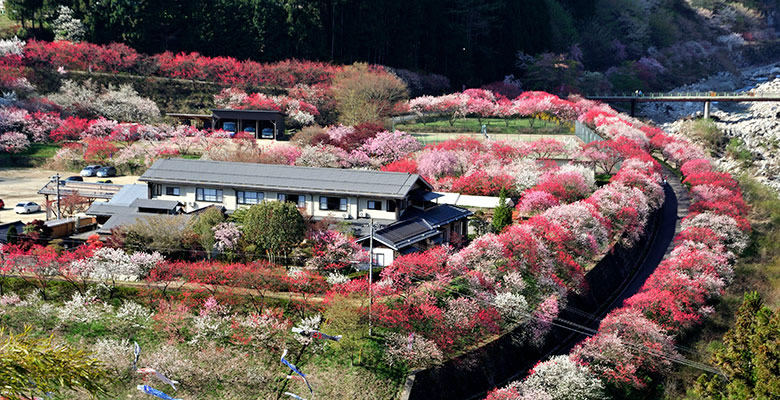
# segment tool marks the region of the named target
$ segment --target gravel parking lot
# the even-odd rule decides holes
[[[0,168],[0,197],[5,203],[5,207],[0,212],[0,223],[4,223],[19,220],[27,222],[37,219],[45,219],[44,196],[37,193],[49,180],[51,176],[55,175],[58,171],[39,168]],[[42,210],[36,213],[28,214],[15,214],[13,208],[18,202],[33,201],[41,205]],[[110,179],[113,183],[122,184],[137,183],[138,176],[121,176],[107,178],[85,177],[84,182],[95,182],[99,180]],[[62,178],[79,174],[66,171],[59,171]]]

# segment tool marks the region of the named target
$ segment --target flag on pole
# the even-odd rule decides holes
[[[158,379],[164,383],[169,385],[176,391],[177,389],[175,385],[179,383],[178,381],[172,380],[168,378],[159,372],[151,368],[140,368],[135,372],[143,374],[154,374],[156,377]]]
[[[295,373],[301,376],[306,384],[311,393],[313,394],[313,390],[307,379],[305,374],[304,374],[294,365],[284,358],[287,355],[288,351],[286,348],[283,353],[281,358],[281,362],[289,368]]]
[[[138,384],[137,389],[142,392],[165,400],[182,400],[180,399],[175,399],[163,392],[146,385],[139,385]]]
[[[293,333],[297,333],[303,336],[311,338],[320,339],[325,339],[335,341],[340,341],[343,335],[332,336],[318,331],[302,329],[302,328],[293,327],[292,330]]]
[[[137,368],[137,364],[140,354],[141,349],[137,342],[134,342],[134,352],[133,369],[135,369]]]

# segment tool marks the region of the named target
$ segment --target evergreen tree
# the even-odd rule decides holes
[[[512,209],[507,205],[506,196],[506,190],[502,189],[499,196],[499,202],[498,206],[494,209],[494,213],[492,221],[493,228],[495,232],[501,232],[506,226],[511,225],[512,221]]]
[[[695,391],[702,397],[708,399],[763,399],[776,398],[780,393],[780,312],[773,311],[764,305],[760,295],[756,292],[746,293],[743,303],[737,313],[735,325],[724,336],[724,347],[716,352],[712,359],[713,363],[725,373],[728,379],[722,376],[701,375],[697,381]]]
[[[281,254],[287,255],[290,250],[304,239],[305,229],[305,221],[295,204],[289,202],[271,201],[266,201],[250,207],[243,217],[243,231],[245,239],[251,244],[255,246],[255,251],[267,253],[272,262]]]

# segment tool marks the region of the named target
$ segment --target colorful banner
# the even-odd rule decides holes
[[[162,399],[167,400],[182,400],[180,399],[175,399],[163,392],[146,385],[139,385],[138,384],[137,389],[142,392]]]

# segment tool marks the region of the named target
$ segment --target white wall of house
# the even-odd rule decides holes
[[[280,194],[286,195],[288,201],[290,195],[300,195],[305,197],[305,203],[304,208],[309,215],[320,218],[330,217],[338,219],[349,218],[356,218],[367,215],[372,218],[391,220],[396,220],[396,212],[387,212],[388,199],[359,197],[355,196],[341,196],[329,194],[303,194],[288,192],[282,192],[262,191],[264,201],[277,201]],[[221,205],[231,212],[237,208],[251,206],[238,203],[237,191],[232,188],[222,188],[222,202],[213,202],[197,199],[196,194],[197,186],[168,185],[162,184],[159,190],[155,188],[152,192],[152,198],[178,201],[185,204],[186,212],[212,205]],[[320,209],[321,197],[346,198],[346,210],[337,209],[325,210]],[[382,210],[367,209],[369,201],[378,202]],[[173,188],[178,188],[179,196],[168,194]],[[244,190],[249,192],[252,190]]]
[[[385,247],[374,247],[373,251],[375,263],[374,265],[383,267],[388,266],[393,263],[394,256],[394,252],[392,249]],[[366,248],[364,249],[367,251],[370,249]]]
[[[396,220],[396,211],[391,212],[387,210],[389,200],[387,199],[359,197],[358,202],[358,209],[361,217],[365,216],[376,219]],[[371,209],[368,206],[369,202],[377,202],[380,208],[379,210]]]

